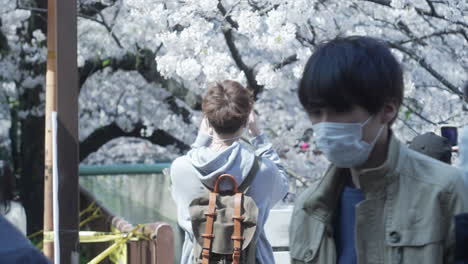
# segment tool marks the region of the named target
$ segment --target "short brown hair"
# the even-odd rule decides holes
[[[208,88],[207,92],[203,99],[202,106],[202,110],[211,125],[217,133],[228,134],[236,132],[239,128],[247,123],[249,115],[253,106],[253,99],[252,92],[237,82],[229,80],[226,80],[221,82],[217,82]]]

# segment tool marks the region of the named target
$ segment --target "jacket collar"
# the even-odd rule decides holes
[[[361,170],[358,175],[358,179],[360,186],[364,193],[372,193],[380,191],[394,179],[396,174],[393,172],[399,170],[399,162],[401,154],[400,154],[402,146],[398,139],[391,133],[390,140],[388,149],[387,158],[383,164],[378,167],[374,168],[366,169]]]
[[[318,184],[317,188],[307,197],[303,204],[303,209],[309,214],[314,216],[320,220],[326,222],[330,222],[334,211],[336,207],[345,183],[345,179],[343,175],[346,169],[341,169],[331,165]],[[376,168],[366,169],[361,171],[358,176],[361,188],[366,195],[378,192],[382,194],[384,187],[393,181],[399,166],[402,155],[400,155],[402,146],[398,139],[391,133],[387,157],[386,161],[380,166]]]

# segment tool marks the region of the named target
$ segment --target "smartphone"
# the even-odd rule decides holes
[[[442,126],[441,129],[441,136],[447,138],[452,146],[456,146],[458,143],[458,132],[457,127],[453,126]]]

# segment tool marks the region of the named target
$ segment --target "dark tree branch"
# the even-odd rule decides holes
[[[280,5],[278,4],[270,5],[272,4],[264,4],[263,6],[259,6],[259,4],[252,0],[248,0],[248,4],[252,7],[254,11],[258,11],[260,15],[264,15],[273,10],[277,9]]]
[[[288,57],[280,63],[279,63],[274,66],[275,71],[276,70],[283,68],[283,67],[293,63],[297,61],[298,61],[297,55],[295,54]]]
[[[0,55],[7,53],[11,50],[10,49],[7,38],[6,37],[3,33],[1,29],[0,32]],[[0,18],[0,29],[2,25],[2,20]]]
[[[25,10],[30,11],[43,13],[47,13],[47,9],[45,8],[30,7],[18,6],[17,5],[17,9],[20,10]]]
[[[404,32],[410,39],[414,39],[419,45],[423,46],[427,46],[427,44],[421,40],[418,39],[415,35],[410,29],[408,25],[402,21],[398,21],[396,24],[396,27],[400,30]]]
[[[306,29],[309,30],[311,37],[311,38],[304,36],[297,30],[295,36],[296,38],[303,46],[314,47],[316,46],[316,39],[317,35],[314,27],[310,19],[307,20],[307,25]],[[301,29],[299,25],[296,24],[295,26],[299,29]]]
[[[104,60],[92,59],[85,62],[84,66],[79,68],[79,75],[80,87],[82,87],[87,78],[96,72],[100,71],[108,66],[114,71],[120,70],[129,71],[137,71],[147,82],[161,84],[162,88],[167,90],[180,100],[184,101],[188,106],[195,110],[201,110],[201,96],[191,91],[175,80],[167,79],[160,75],[157,69],[157,63],[155,59],[156,53],[146,49],[142,49],[136,54],[128,53],[124,56],[120,58],[109,58]],[[180,108],[180,113],[184,120],[189,120],[189,113]]]
[[[78,14],[79,17],[90,20],[99,24],[103,26],[108,32],[111,36],[115,42],[119,47],[119,48],[123,48],[123,45],[122,47],[121,43],[115,34],[112,29],[105,20],[103,15],[100,12],[99,15],[101,19],[102,20],[97,19],[93,17],[84,15],[82,14]]]
[[[123,48],[119,40],[115,34],[112,30],[111,26],[106,22],[104,17],[101,12],[101,11],[106,8],[110,5],[104,5],[101,3],[97,2],[92,4],[84,5],[83,9],[79,9],[78,16],[79,17],[90,20],[104,26],[119,47]],[[24,6],[17,4],[17,9],[31,11],[35,13],[39,13],[46,14],[47,12],[47,8],[36,7]],[[99,20],[93,16],[100,15],[101,20]],[[43,32],[46,32],[45,29],[42,29]],[[114,1],[113,5],[116,2]]]
[[[253,91],[255,97],[260,93],[263,91],[263,86],[262,86],[257,83],[253,69],[247,66],[244,62],[236,46],[235,45],[233,37],[232,29],[224,29],[223,32],[226,42],[232,57],[238,68],[242,71],[243,71],[246,77],[248,85]]]
[[[468,36],[465,30],[460,30],[460,33],[467,42],[468,42]]]
[[[414,114],[422,120],[432,125],[437,125],[436,123],[430,120],[426,117],[421,114],[410,106],[408,104],[404,103],[403,102],[403,106],[404,106],[413,114]]]
[[[112,27],[106,22],[105,18],[100,11],[99,16],[101,19],[99,23],[104,26],[119,47],[119,48],[123,48],[123,47],[120,41],[117,37],[112,29]],[[94,21],[98,21],[100,20],[96,20]]]
[[[412,59],[416,61],[423,68],[451,91],[457,95],[461,98],[463,97],[463,93],[454,85],[450,82],[433,68],[432,66],[427,63],[425,59],[421,57],[414,52],[408,49],[397,43],[387,42],[390,47],[406,54]]]
[[[223,5],[222,6],[221,0],[219,0],[218,3],[217,7],[218,9],[225,18],[228,23],[234,28],[237,30],[239,26],[237,22],[233,20],[231,16],[227,14],[227,11]]]
[[[191,114],[188,110],[184,108],[179,106],[176,101],[176,97],[171,95],[163,100],[169,107],[169,109],[175,113],[177,113],[182,116],[183,121],[188,124],[192,122],[190,120]]]
[[[100,13],[103,10],[109,7],[114,5],[117,1],[118,0],[113,0],[113,2],[109,5],[105,5],[100,2],[87,3],[85,4],[81,2],[79,3],[78,8],[78,13],[84,17],[93,17]],[[17,1],[16,8],[22,10],[26,10],[43,13],[47,13],[47,3],[41,3],[45,1],[37,1],[33,2],[38,5],[36,6],[24,6],[19,3],[19,1]]]
[[[391,7],[391,0],[361,0],[363,1],[370,2],[381,5],[389,7]]]
[[[460,25],[464,27],[468,27],[468,24],[462,21],[451,21],[443,16],[442,16],[437,13],[435,8],[433,4],[430,0],[426,0],[427,3],[430,9],[430,11],[425,10],[420,8],[415,8],[418,14],[425,16],[429,16],[431,17],[440,19],[448,22],[453,23]],[[363,1],[369,2],[373,3],[391,8],[391,0],[360,0]]]
[[[83,86],[84,82],[93,74],[107,67],[111,67],[114,70],[118,70],[118,69],[126,71],[134,70],[136,69],[137,59],[134,54],[127,54],[120,58],[109,58],[105,60],[93,59],[87,60],[82,67],[79,68],[79,82],[80,90]]]
[[[259,6],[259,4],[253,0],[249,0],[247,1],[250,6],[256,11],[259,11],[265,8],[266,5],[262,6],[263,7]]]
[[[425,16],[427,16],[443,20],[450,23],[454,23],[458,25],[460,25],[466,28],[468,28],[468,24],[462,21],[452,21],[443,16],[440,15],[436,13],[432,13],[432,9],[431,11],[424,10],[420,8],[415,8],[416,12],[420,15]]]
[[[303,36],[298,32],[296,32],[296,39],[304,46],[315,46],[315,43],[313,39],[311,40]]]
[[[463,30],[445,30],[437,32],[436,32],[426,35],[418,37],[414,37],[407,40],[395,42],[401,45],[404,44],[411,42],[418,42],[418,41],[434,37],[446,35],[457,34],[463,34],[462,31]]]
[[[258,84],[255,78],[255,75],[253,69],[246,65],[243,60],[238,49],[235,44],[232,28],[237,30],[239,26],[237,22],[232,19],[230,15],[228,15],[226,10],[222,4],[220,0],[218,2],[218,9],[225,18],[227,22],[231,25],[231,28],[227,28],[223,29],[223,34],[225,38],[228,48],[235,63],[240,70],[245,74],[247,81],[249,87],[253,90],[255,98],[263,90],[263,86],[259,85]]]
[[[313,46],[317,45],[315,44],[317,35],[314,27],[310,19],[307,20],[308,29],[310,30],[312,37],[311,41],[310,39],[310,44]]]
[[[426,0],[426,2],[428,5],[431,11],[429,12],[433,15],[436,15],[436,13],[437,15],[436,10],[433,4],[430,0]]]
[[[98,14],[103,10],[109,7],[114,5],[117,1],[118,0],[112,0],[112,3],[106,5],[101,2],[84,3],[81,1],[79,1],[78,8],[78,12],[86,16],[91,17],[92,17]]]
[[[121,137],[132,137],[144,139],[149,141],[154,144],[162,146],[175,145],[181,152],[189,150],[189,146],[171,135],[164,131],[159,129],[154,131],[151,135],[147,137],[141,135],[141,131],[146,128],[141,122],[137,123],[131,131],[127,132],[123,130],[114,122],[106,126],[101,127],[96,130],[80,143],[80,162],[82,161],[92,153],[96,152],[100,148],[105,144],[109,142],[114,139]]]
[[[403,124],[417,135],[421,134],[420,133],[414,129],[411,125],[409,125],[407,121],[399,117],[396,118],[401,121]]]

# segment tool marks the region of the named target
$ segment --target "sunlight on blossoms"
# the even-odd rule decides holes
[[[200,75],[202,67],[195,59],[189,58],[179,62],[176,69],[176,72],[179,76],[185,80],[189,81],[193,81],[194,80]]]
[[[387,43],[404,70],[405,92],[404,104],[393,127],[396,134],[408,143],[417,134],[431,131],[438,132],[441,125],[450,124],[460,127],[468,123],[460,91],[467,81],[468,48],[465,34],[468,4],[467,0],[433,1],[432,7],[424,0],[397,0],[387,1],[311,0],[258,0],[254,1],[224,0],[151,1],[143,0],[82,0],[80,4],[78,22],[78,66],[80,70],[80,140],[83,141],[102,127],[115,123],[123,130],[130,131],[139,123],[147,128],[139,132],[141,137],[149,136],[155,131],[161,130],[188,147],[194,139],[202,116],[200,100],[210,82],[232,79],[257,90],[256,110],[263,130],[268,134],[287,166],[297,172],[300,177],[310,180],[318,178],[328,164],[323,156],[312,153],[314,138],[303,140],[310,128],[310,123],[297,98],[297,88],[307,60],[319,44],[337,36],[360,35],[380,38]],[[10,119],[10,110],[22,103],[18,113],[20,120],[43,115],[44,97],[44,73],[46,54],[46,33],[31,18],[36,11],[19,9],[15,0],[0,0],[1,28],[0,44],[4,45],[0,53],[1,99],[13,102],[0,108],[0,123],[7,125]],[[183,153],[174,146],[165,147],[153,145],[146,140],[119,138],[108,143],[86,162],[108,164],[115,158],[119,161],[148,162],[158,156],[172,158]],[[1,146],[10,139],[8,131],[4,129],[0,131]],[[34,100],[24,100],[33,93]]]

